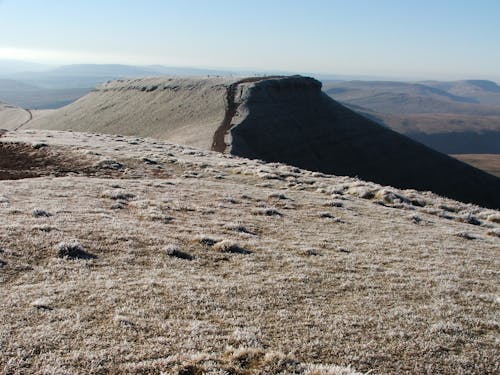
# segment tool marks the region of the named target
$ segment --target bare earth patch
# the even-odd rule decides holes
[[[0,143],[0,180],[10,180],[35,177],[47,175],[52,175],[59,176],[64,175],[76,169],[82,169],[83,165],[81,162],[62,155],[55,155],[48,150],[46,145],[41,143],[32,145],[13,143]]]

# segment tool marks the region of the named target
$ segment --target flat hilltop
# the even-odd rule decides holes
[[[111,81],[99,87],[76,102],[40,119],[33,120],[25,128],[81,131],[157,138],[206,150],[212,150],[244,157],[287,164],[317,172],[358,177],[384,185],[430,191],[455,199],[493,208],[500,208],[500,179],[425,146],[360,115],[332,99],[322,91],[322,84],[314,79],[300,76],[278,77],[217,78],[182,78],[164,77]]]
[[[30,124],[30,128],[61,130],[86,131],[163,139],[167,139],[174,143],[185,144],[204,149],[211,149],[213,135],[223,120],[225,113],[225,103],[227,87],[237,79],[225,78],[196,78],[157,77],[111,81],[96,88],[92,92],[73,103],[56,111],[53,115]]]
[[[498,307],[500,291],[500,212],[444,198],[433,193],[398,189],[351,177],[328,175],[278,163],[270,163],[174,144],[162,140],[75,132],[24,130],[6,132],[0,139],[0,217],[0,302],[0,367],[6,373],[133,373],[330,374],[385,373],[498,374]]]

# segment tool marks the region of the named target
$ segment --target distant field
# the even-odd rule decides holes
[[[454,155],[450,155],[462,161],[496,176],[500,177],[500,154],[458,154]]]

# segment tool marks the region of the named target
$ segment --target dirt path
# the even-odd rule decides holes
[[[280,78],[283,76],[270,76],[266,77],[252,77],[243,79],[236,82],[232,84],[227,88],[226,97],[226,110],[224,118],[220,126],[219,126],[214,134],[211,150],[219,152],[224,153],[228,145],[225,142],[225,135],[230,131],[232,124],[231,125],[232,120],[236,113],[239,105],[235,103],[235,98],[237,89],[239,84],[244,83],[249,83],[258,82],[267,79]]]
[[[29,123],[29,122],[33,120],[33,115],[31,111],[32,110],[27,109],[23,109],[28,113],[29,117],[28,120],[19,125],[15,128],[13,129],[16,131],[18,130]]]

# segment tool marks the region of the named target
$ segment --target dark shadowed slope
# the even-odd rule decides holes
[[[321,91],[321,85],[318,81],[300,77],[273,79],[248,85],[241,90],[241,117],[235,120],[237,124],[232,130],[232,153],[241,156],[288,163],[306,169],[339,175],[359,176],[364,179],[398,187],[432,191],[459,200],[496,208],[500,207],[500,179],[472,167],[431,149],[363,117],[334,101]]]

